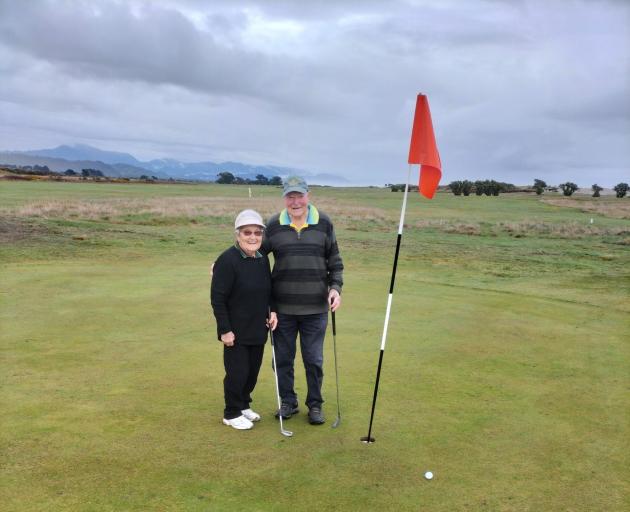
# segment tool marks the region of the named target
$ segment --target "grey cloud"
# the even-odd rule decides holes
[[[329,91],[305,97],[298,92],[304,90],[313,73],[298,61],[289,57],[278,59],[259,52],[248,51],[239,46],[231,47],[217,44],[211,32],[203,32],[196,29],[191,22],[175,10],[149,5],[143,8],[141,16],[137,17],[123,4],[113,4],[100,14],[95,14],[89,3],[77,8],[65,3],[66,10],[57,4],[38,4],[28,2],[4,13],[0,26],[0,35],[5,45],[12,46],[36,58],[51,62],[71,76],[116,80],[142,81],[157,84],[171,84],[212,94],[230,96],[242,96],[271,103],[277,107],[303,115],[314,115],[335,111],[330,105]],[[242,16],[209,15],[208,19],[214,24],[218,23],[222,35],[241,30],[243,26]]]
[[[603,123],[610,123],[610,126],[613,130],[616,126],[623,130],[626,134],[630,134],[630,100],[628,94],[629,88],[609,92],[594,98],[588,98],[565,107],[561,109],[548,109],[548,115],[552,118],[571,122],[588,124]]]
[[[65,9],[55,4],[41,4],[27,2],[20,4],[23,9],[10,11],[8,16],[3,16],[1,24],[3,43],[14,46],[36,57],[65,65],[67,71],[83,72],[93,76],[143,80],[151,82],[196,85],[219,91],[244,89],[247,85],[234,78],[235,61],[240,66],[259,68],[258,55],[232,52],[215,44],[211,34],[201,35],[179,12],[151,7],[144,9],[142,17],[138,18],[122,5],[114,4],[102,14],[96,15],[86,3],[78,9],[67,3]]]
[[[33,132],[33,148],[40,139],[72,144],[83,133],[90,143],[124,151],[139,151],[138,157],[166,156],[232,159],[333,171],[378,183],[390,180],[390,172],[404,168],[416,92],[428,93],[444,167],[445,180],[475,176],[520,181],[534,174],[544,179],[561,169],[620,169],[629,165],[630,157],[620,135],[629,131],[628,64],[629,6],[621,2],[562,2],[550,0],[447,2],[416,1],[380,2],[206,1],[187,0],[60,2],[46,1],[12,2],[0,0],[0,68],[5,76],[0,84],[0,117],[17,119],[4,140],[22,142]],[[290,27],[277,43],[273,30]],[[597,146],[587,152],[585,140]],[[590,153],[606,156],[593,160]]]

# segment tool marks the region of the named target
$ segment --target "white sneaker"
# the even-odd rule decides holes
[[[227,419],[223,418],[223,424],[234,428],[238,430],[245,430],[250,429],[254,426],[252,422],[243,415],[236,418],[231,419]]]
[[[241,411],[243,416],[247,419],[252,422],[255,422],[260,421],[261,417],[260,414],[257,413],[250,408]]]

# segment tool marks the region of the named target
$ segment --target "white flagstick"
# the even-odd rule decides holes
[[[396,248],[388,298],[380,351],[375,385],[369,427],[367,436],[361,438],[361,442],[372,443],[376,441],[371,435],[372,426],[377,396],[383,357],[386,343],[394,287],[397,264],[401,241],[404,224],[404,220],[406,208],[409,182],[411,173],[411,164],[410,164],[406,181],[398,232]]]

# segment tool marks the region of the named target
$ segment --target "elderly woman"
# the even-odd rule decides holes
[[[225,370],[224,387],[225,406],[223,423],[239,430],[251,429],[256,421],[260,421],[260,415],[251,409],[251,394],[256,384],[262,360],[269,327],[275,330],[277,319],[271,303],[271,276],[268,258],[259,252],[265,226],[261,216],[255,210],[243,210],[235,219],[236,243],[221,254],[214,265],[211,287],[211,303],[216,320],[218,339],[224,344],[223,357]]]

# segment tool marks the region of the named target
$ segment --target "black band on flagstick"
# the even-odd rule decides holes
[[[399,253],[401,242],[402,235],[400,232],[397,237],[397,243],[395,252],[395,256],[393,266],[391,279],[389,293],[393,294],[395,278],[396,274],[397,264]]]
[[[376,381],[374,390],[370,420],[368,432],[367,436],[361,438],[361,442],[362,441],[366,443],[372,443],[376,441],[371,435],[372,426],[375,409],[376,402],[378,390],[378,385],[380,377],[381,369],[384,352],[381,348],[380,352],[378,364]]]

